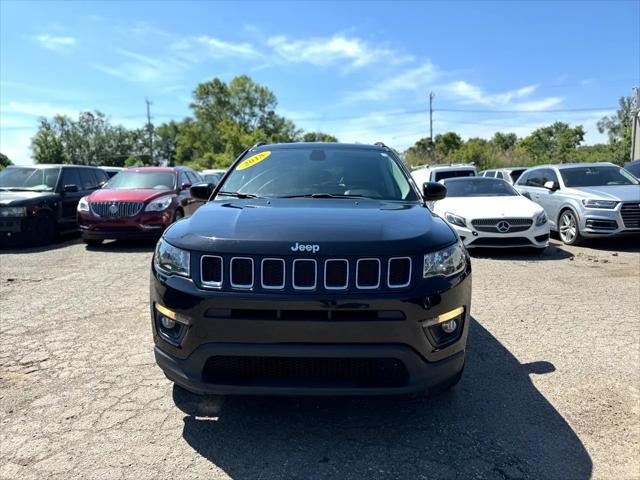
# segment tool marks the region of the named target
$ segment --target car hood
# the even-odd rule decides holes
[[[640,201],[640,185],[611,185],[607,186],[586,187],[574,188],[570,188],[566,189],[565,193],[572,193],[580,198],[613,200],[622,201]]]
[[[156,198],[173,193],[169,190],[145,189],[102,189],[93,192],[88,198],[88,202],[115,201],[126,201],[147,202]]]
[[[422,205],[415,203],[388,202],[365,199],[356,201],[343,199],[254,199],[250,200],[216,200],[203,206],[191,217],[175,224],[165,232],[166,240],[178,247],[208,252],[288,255],[296,254],[291,249],[296,243],[306,245],[318,245],[317,255],[408,255],[436,250],[452,244],[457,237],[448,225]]]
[[[442,216],[446,212],[452,213],[463,217],[467,219],[492,218],[512,217],[513,218],[532,218],[543,211],[542,207],[523,196],[504,196],[500,197],[458,197],[446,198],[435,203],[434,211]]]
[[[45,200],[56,198],[58,195],[53,192],[16,191],[0,191],[0,206],[24,206],[33,205]]]

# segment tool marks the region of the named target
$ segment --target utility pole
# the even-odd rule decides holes
[[[147,117],[148,122],[147,127],[149,138],[149,153],[151,164],[155,164],[154,160],[153,141],[153,126],[151,122],[150,106],[153,104],[145,97]]]
[[[430,138],[432,145],[433,143],[433,121],[432,117],[433,109],[433,99],[436,95],[432,92],[430,92],[429,97],[429,112],[430,132]]]

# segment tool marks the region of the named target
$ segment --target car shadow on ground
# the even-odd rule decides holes
[[[157,242],[153,240],[117,240],[113,241],[106,241],[99,245],[85,245],[87,250],[92,251],[110,253],[125,253],[148,252],[153,252]]]
[[[46,245],[34,246],[27,246],[20,244],[10,245],[12,244],[4,245],[0,245],[0,254],[20,254],[37,253],[50,251],[68,247],[75,244],[82,243],[82,241],[78,232],[73,232],[69,233],[61,234],[51,243]]]
[[[488,478],[505,479],[540,478],[589,479],[592,472],[592,461],[580,440],[558,412],[532,384],[531,375],[560,374],[551,363],[543,361],[523,365],[494,337],[476,321],[472,320],[465,374],[460,384],[452,391],[431,399],[399,397],[379,398],[275,398],[196,396],[174,386],[173,398],[178,408],[185,412],[183,438],[198,453],[234,479],[325,478],[373,479],[402,478]]]
[[[564,249],[559,244],[550,243],[546,249],[542,250],[531,248],[470,248],[469,252],[472,258],[486,258],[494,260],[539,261],[555,261],[573,258],[574,254]]]

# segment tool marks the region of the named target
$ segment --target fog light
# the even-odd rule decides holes
[[[176,323],[173,319],[171,319],[168,317],[163,315],[160,320],[161,322],[162,327],[166,329],[172,329],[175,327]]]
[[[450,320],[441,324],[441,327],[444,332],[448,334],[454,333],[457,327],[457,322],[454,320]]]

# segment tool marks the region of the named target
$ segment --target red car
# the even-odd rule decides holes
[[[185,167],[142,167],[123,170],[110,179],[104,187],[81,199],[77,208],[78,222],[83,240],[90,245],[97,245],[108,239],[157,239],[170,224],[186,216],[190,216],[204,201],[191,197],[190,188],[192,184],[202,182],[202,178],[192,169]]]

